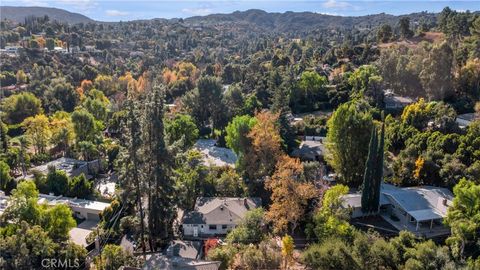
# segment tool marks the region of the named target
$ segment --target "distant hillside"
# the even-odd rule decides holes
[[[386,23],[393,25],[397,23],[400,18],[407,16],[414,22],[419,20],[436,21],[436,14],[423,12],[400,16],[396,16],[383,13],[379,14],[355,17],[334,16],[310,12],[296,12],[274,13],[269,13],[262,10],[257,10],[254,9],[245,11],[239,11],[229,14],[215,14],[204,16],[196,16],[185,19],[185,22],[195,24],[199,23],[206,24],[231,23],[249,23],[266,30],[282,32],[287,31],[307,31],[316,29],[351,28],[355,27],[357,28],[374,27]]]
[[[62,9],[42,7],[22,7],[4,6],[0,6],[0,16],[1,20],[7,19],[16,22],[24,22],[25,17],[32,16],[41,17],[47,15],[52,21],[55,20],[60,22],[64,22],[72,24],[93,22],[95,21],[83,15],[77,13],[73,13]]]

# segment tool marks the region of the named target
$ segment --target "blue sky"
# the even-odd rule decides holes
[[[56,7],[83,14],[93,19],[103,21],[112,21],[159,18],[184,18],[199,15],[205,15],[215,13],[230,13],[237,10],[260,9],[271,12],[300,11],[307,11],[334,15],[351,16],[374,14],[383,12],[396,15],[422,11],[439,12],[446,6],[459,11],[472,10],[480,10],[479,0],[448,1],[436,0],[410,1],[404,0],[377,1],[359,0],[354,1],[330,0],[281,1],[265,0],[261,1],[241,0],[192,1],[188,0],[167,1],[159,0],[92,0],[2,0],[0,5],[23,6],[41,6]]]

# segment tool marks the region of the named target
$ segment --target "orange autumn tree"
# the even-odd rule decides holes
[[[265,183],[266,189],[272,192],[271,199],[272,203],[266,215],[266,219],[273,224],[274,231],[278,236],[289,231],[293,233],[306,211],[309,200],[315,197],[317,193],[314,185],[303,181],[303,166],[299,159],[292,158],[284,154],[277,162],[276,169],[273,175]]]
[[[87,94],[93,87],[93,82],[89,80],[84,79],[81,83],[79,87],[76,90],[79,95],[81,100],[83,100],[85,94]]]
[[[247,137],[251,139],[251,148],[246,154],[245,162],[246,162],[245,170],[247,175],[252,179],[260,179],[272,175],[275,169],[275,166],[278,160],[283,154],[281,147],[282,140],[279,133],[277,122],[279,115],[268,111],[263,111],[256,114],[257,123],[253,126],[247,136]]]

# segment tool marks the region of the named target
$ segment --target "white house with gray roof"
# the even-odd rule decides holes
[[[389,223],[399,230],[408,230],[418,235],[429,236],[435,236],[450,233],[449,229],[443,225],[443,219],[446,215],[448,206],[452,204],[453,194],[448,189],[430,186],[425,186],[401,188],[388,184],[382,184],[380,198],[380,205],[379,214]],[[351,218],[361,217],[365,215],[361,210],[361,193],[355,193],[353,194],[348,194],[343,197],[343,207],[351,209]]]
[[[237,226],[244,217],[247,211],[261,206],[261,199],[259,198],[214,197],[198,197],[194,209],[183,216],[182,222],[183,234],[188,237],[204,237],[220,235],[224,235]]]

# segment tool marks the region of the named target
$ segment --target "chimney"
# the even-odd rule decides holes
[[[248,202],[247,198],[244,198],[244,204],[245,208],[249,209],[250,207],[248,203]]]

